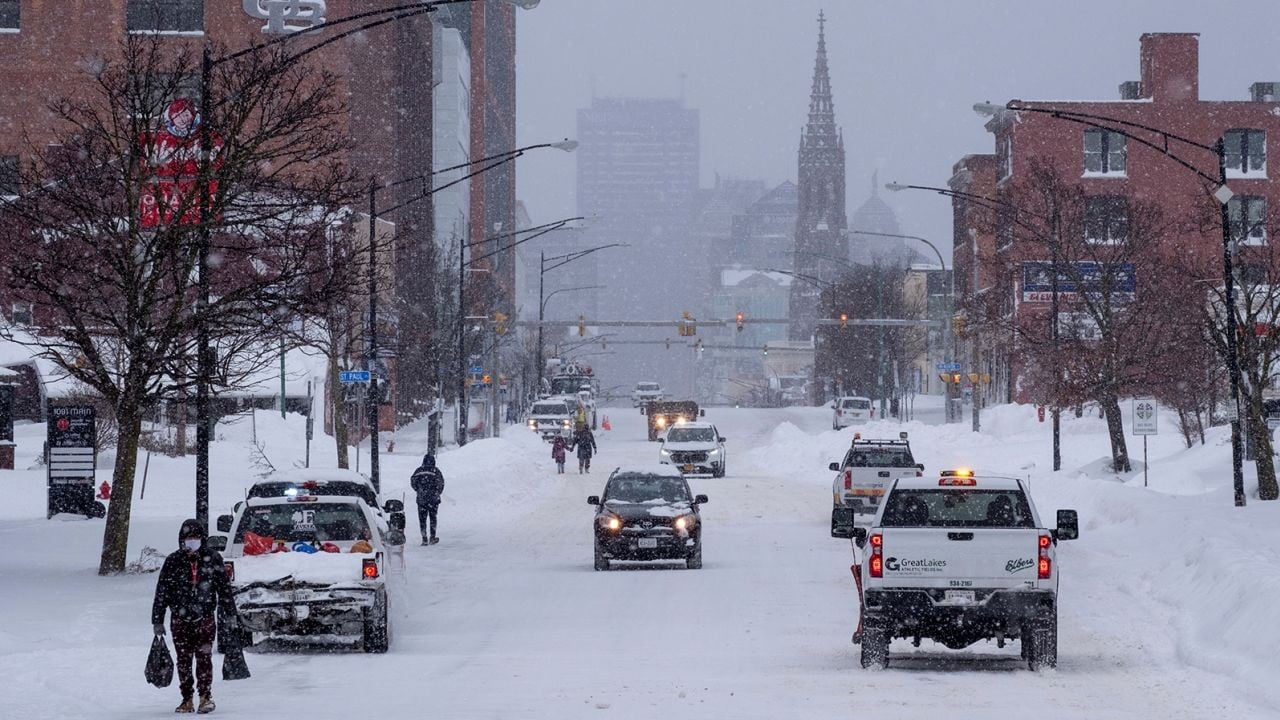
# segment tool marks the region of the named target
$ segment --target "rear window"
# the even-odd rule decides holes
[[[845,399],[842,403],[842,408],[847,409],[851,409],[866,410],[870,409],[871,405],[870,401],[866,399]]]
[[[886,527],[993,528],[1035,528],[1029,505],[1022,490],[982,490],[967,488],[947,488],[943,489],[895,490],[887,498],[881,525]]]
[[[344,542],[370,538],[371,534],[364,514],[358,506],[347,503],[317,503],[313,502],[251,507],[246,509],[237,527],[234,542],[243,544],[245,531],[287,542],[304,541],[317,541]]]
[[[637,390],[642,391],[655,391],[659,389],[658,384],[654,383],[639,383],[637,386]]]
[[[845,459],[844,466],[849,467],[870,467],[877,468],[914,467],[916,464],[909,448],[904,446],[870,447],[857,447],[850,450]]]

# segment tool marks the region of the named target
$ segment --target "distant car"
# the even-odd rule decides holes
[[[699,474],[718,478],[726,476],[726,459],[725,438],[721,436],[713,424],[701,422],[689,422],[673,426],[661,440],[662,446],[659,452],[659,463],[672,465],[686,475]]]
[[[648,440],[657,441],[661,433],[678,424],[695,421],[697,418],[705,416],[705,410],[700,409],[697,403],[693,401],[663,401],[648,403],[642,406],[642,414],[647,415]]]
[[[872,402],[869,398],[857,396],[838,397],[832,405],[833,413],[833,419],[832,426],[835,431],[851,425],[862,424],[870,421],[873,416]]]
[[[541,400],[534,403],[529,413],[528,426],[531,430],[538,433],[543,440],[550,440],[557,435],[567,436],[571,435],[576,409],[576,404],[564,399],[554,399]]]
[[[659,384],[655,382],[638,382],[632,394],[632,399],[633,407],[640,407],[646,403],[660,401],[664,398],[664,393]]]
[[[683,560],[689,570],[702,568],[702,525],[699,508],[709,500],[705,495],[692,495],[687,482],[677,470],[668,466],[657,465],[651,467],[619,468],[610,475],[602,496],[589,496],[588,503],[596,508],[594,522],[594,567],[596,571],[608,570],[613,560],[632,561]]]

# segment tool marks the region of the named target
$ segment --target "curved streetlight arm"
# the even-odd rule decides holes
[[[911,235],[886,233],[858,230],[854,229],[849,232],[856,234],[870,236],[914,240],[922,242],[929,246],[936,254],[944,272],[947,269],[946,264],[939,249],[930,241],[922,237]]]
[[[946,196],[968,200],[980,206],[994,211],[1001,207],[1011,210],[1016,214],[1010,220],[1033,234],[1040,230],[1020,220],[1017,215],[1026,215],[1046,223],[1053,223],[1052,219],[1042,215],[1024,209],[1009,202],[987,196],[940,187],[900,184],[895,182],[886,184],[885,188],[896,193],[907,190],[919,190],[931,192]]]
[[[584,250],[544,259],[544,263],[551,260],[554,263],[549,266],[544,265],[540,270],[543,274],[598,251],[615,247],[630,247],[625,243],[612,243]]]
[[[471,167],[480,164],[497,160],[501,160],[510,156],[518,157],[528,152],[539,149],[548,148],[558,149],[567,152],[572,152],[578,147],[578,141],[566,139],[558,142],[535,144],[504,152],[480,159],[474,160],[448,167],[433,170],[429,175],[435,175]],[[391,183],[384,187],[391,187],[424,178],[429,174],[424,174]]]
[[[603,285],[592,285],[590,286],[585,286],[557,289],[546,295],[540,307],[541,312],[545,313],[545,308],[550,299],[556,295],[562,293],[600,289],[607,287]]]
[[[825,281],[813,276],[801,273],[779,269],[763,269],[762,272],[772,272],[790,276],[808,283],[821,290],[831,287],[834,287],[835,283],[830,281]]]
[[[491,257],[549,233],[562,228],[568,223],[585,218],[575,217],[552,223],[546,225],[487,238],[482,242],[494,241],[526,233],[535,233],[526,237],[478,257],[473,257],[464,264],[469,265]]]

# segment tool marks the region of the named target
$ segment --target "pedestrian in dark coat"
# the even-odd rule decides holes
[[[580,474],[584,472],[589,473],[591,459],[598,449],[593,433],[585,423],[579,423],[573,437],[572,444],[576,451],[579,462],[579,470]]]
[[[206,546],[207,534],[203,526],[195,519],[188,519],[182,523],[179,534],[179,550],[168,555],[160,571],[155,593],[151,617],[155,634],[161,636],[165,634],[164,617],[167,609],[170,613],[170,627],[172,631],[182,702],[175,711],[181,713],[193,713],[193,689],[198,690],[200,697],[198,711],[204,713],[213,712],[215,705],[211,697],[213,644],[215,639],[217,611],[221,609],[224,620],[221,632],[235,632],[239,625],[234,597],[221,555]],[[192,671],[193,659],[195,668],[194,684]]]
[[[436,532],[437,516],[445,483],[442,473],[436,466],[434,455],[428,453],[424,458],[422,464],[416,469],[411,477],[411,485],[416,495],[422,544],[425,545],[438,543]]]
[[[556,435],[553,440],[552,447],[552,459],[556,462],[558,470],[558,474],[564,474],[564,469],[568,444],[565,438],[561,435]]]

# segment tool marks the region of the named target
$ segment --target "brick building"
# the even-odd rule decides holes
[[[1009,202],[1014,188],[1035,163],[1047,163],[1062,177],[1079,184],[1085,195],[1083,230],[1086,243],[1113,244],[1127,241],[1129,208],[1137,202],[1158,206],[1166,218],[1182,221],[1160,238],[1160,252],[1190,260],[1205,278],[1221,277],[1221,229],[1189,221],[1205,205],[1208,188],[1199,176],[1158,150],[1116,133],[1033,112],[1003,111],[985,125],[994,137],[995,154],[967,156],[955,165],[950,189]],[[1253,82],[1248,99],[1213,102],[1200,98],[1198,34],[1153,32],[1140,38],[1140,80],[1121,83],[1117,100],[1094,102],[1019,100],[1022,105],[1096,115],[1148,126],[1212,147],[1222,137],[1227,145],[1227,183],[1236,196],[1228,206],[1234,225],[1247,226],[1245,245],[1267,243],[1265,218],[1280,205],[1280,190],[1271,180],[1266,158],[1280,140],[1280,82]],[[1049,322],[1049,298],[1035,291],[1018,270],[1024,263],[1048,261],[1043,250],[1018,240],[1009,222],[983,222],[981,205],[959,196],[953,200],[956,290],[958,300],[998,292],[1010,295],[985,303],[1020,322]],[[975,334],[979,343],[979,367],[966,369],[992,379],[985,389],[991,400],[1035,401],[1037,392],[1026,380],[1027,368],[1019,368],[1011,339],[996,331],[980,329],[966,340],[961,357],[971,358]],[[1183,145],[1172,150],[1208,176],[1218,175],[1216,153]],[[1136,294],[1139,300],[1154,268],[1137,266]],[[1129,128],[1159,146],[1159,135]],[[1013,269],[1009,277],[996,276]]]

